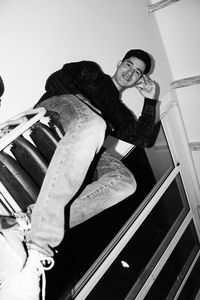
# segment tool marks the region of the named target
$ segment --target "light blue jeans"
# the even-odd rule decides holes
[[[136,190],[136,183],[134,177],[121,161],[113,157],[106,150],[101,156],[96,167],[97,175],[97,180],[86,186],[84,190],[78,192],[84,180],[92,161],[103,145],[105,136],[106,124],[102,117],[95,112],[86,104],[74,95],[64,95],[60,96],[56,96],[44,101],[42,105],[49,110],[58,112],[65,134],[58,144],[57,148],[51,161],[38,197],[33,209],[31,219],[31,230],[27,237],[30,248],[35,248],[44,254],[49,256],[53,256],[53,248],[59,245],[64,236],[65,220],[64,212],[66,206],[76,194],[77,196],[72,202],[70,208],[70,215],[69,226],[72,227],[79,224],[128,197]]]

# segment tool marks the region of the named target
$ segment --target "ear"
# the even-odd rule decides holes
[[[121,59],[119,62],[118,60],[117,67],[117,68],[121,65],[122,61]]]

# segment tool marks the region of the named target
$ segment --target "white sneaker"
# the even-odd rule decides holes
[[[0,216],[0,284],[5,281],[14,276],[20,272],[24,266],[27,257],[27,253],[24,242],[25,238],[25,232],[30,229],[30,221],[25,213],[20,212],[15,214],[12,216]]]
[[[53,266],[54,262],[51,257],[46,257],[42,255],[36,250],[29,250],[29,254],[24,269],[13,277],[9,278],[8,280],[3,282],[0,288],[0,300],[40,300],[40,280],[42,274],[42,299],[45,300],[45,288],[46,284],[44,270],[49,269]],[[43,265],[42,261],[46,261],[50,262],[50,266],[46,268]]]
[[[0,284],[21,271],[25,263],[27,255],[26,252],[25,247],[21,240],[21,238],[18,234],[18,232],[10,231],[6,232],[3,232],[5,233],[0,232]]]
[[[19,211],[20,212],[16,212],[12,215],[15,217],[16,221],[19,226],[19,230],[25,233],[26,232],[30,230],[31,228],[31,222],[29,217],[26,213]]]
[[[24,241],[25,240],[26,234],[30,229],[31,227],[31,223],[29,218],[27,214],[23,212],[19,211],[21,212],[16,212],[11,215],[0,215],[0,232],[4,232],[3,233],[11,231],[11,232],[14,231],[15,233],[19,232],[19,235],[22,241]]]

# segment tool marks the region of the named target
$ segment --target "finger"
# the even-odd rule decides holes
[[[146,75],[143,75],[143,80],[145,85],[148,83],[149,79]]]
[[[146,84],[144,78],[143,77],[138,81],[137,86],[144,87],[145,87]]]
[[[145,75],[143,75],[145,82],[145,84],[149,84],[153,82],[153,80],[149,77],[148,77]]]
[[[144,84],[144,78],[142,76],[137,82],[138,85]]]
[[[140,87],[140,88],[144,87],[144,85],[141,81],[140,83],[138,83],[134,86],[136,87]]]
[[[143,88],[140,86],[137,85],[135,86],[137,90],[141,91]]]

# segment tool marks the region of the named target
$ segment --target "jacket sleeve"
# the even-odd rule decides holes
[[[79,62],[74,62],[65,64],[62,69],[59,70],[50,75],[47,81],[45,86],[45,90],[53,94],[59,95],[67,93],[76,93],[80,90],[79,86],[82,85],[87,85],[91,82],[96,78],[97,74],[100,70],[100,67],[95,63],[91,61],[81,61]]]
[[[114,126],[114,130],[110,134],[122,140],[135,145],[139,147],[145,147],[152,146],[152,140],[156,138],[155,135],[155,128],[157,128],[155,123],[156,109],[156,105],[157,101],[155,100],[145,98],[144,103],[143,110],[138,120],[126,106],[122,104],[124,107],[121,106],[120,112],[115,111],[115,119],[112,123]]]

